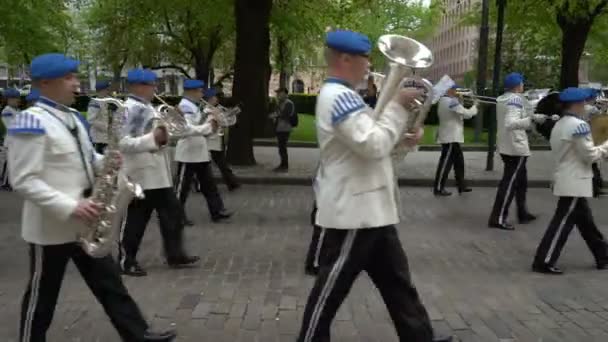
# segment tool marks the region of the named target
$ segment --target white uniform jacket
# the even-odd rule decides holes
[[[318,210],[316,220],[317,225],[325,228],[354,229],[391,225],[399,222],[397,191],[390,154],[401,135],[407,122],[408,112],[400,105],[394,102],[389,103],[386,109],[376,120],[372,118],[372,109],[367,106],[359,94],[339,80],[330,79],[321,87],[316,106],[316,122],[317,134],[320,147],[320,162],[316,177],[316,198]]]
[[[218,135],[219,131],[224,129],[220,126],[217,133],[213,133],[207,137],[207,146],[210,152],[211,151],[221,151],[223,150],[222,141],[222,137]],[[206,107],[204,111],[207,116],[213,110],[210,108]]]
[[[107,144],[108,140],[109,118],[104,115],[100,115],[101,108],[99,104],[94,97],[92,98],[89,103],[87,111],[87,115],[88,121],[90,125],[90,132],[91,138],[94,143],[103,143]]]
[[[2,111],[0,115],[1,115],[2,122],[6,130],[10,127],[12,120],[19,112],[20,111],[9,106],[5,106]],[[3,146],[6,147],[8,143],[6,137],[9,135],[6,135],[4,141]]]
[[[529,112],[530,107],[525,98],[519,94],[507,92],[497,98],[496,121],[497,119],[497,149],[499,153],[512,156],[530,156],[530,150],[526,130],[532,129],[532,118]]]
[[[437,112],[439,120],[439,127],[437,133],[437,143],[441,144],[454,143],[464,143],[464,119],[469,119],[476,115],[478,111],[476,106],[467,109],[459,102],[457,98],[445,96],[439,100]]]
[[[75,242],[79,233],[86,229],[85,223],[70,216],[83,196],[84,190],[92,186],[90,181],[94,182],[94,174],[102,165],[103,157],[95,152],[88,136],[86,129],[77,116],[79,112],[60,105],[53,106],[39,103],[16,115],[9,129],[9,154],[10,180],[13,188],[25,198],[22,216],[22,236],[26,242],[44,245],[51,245]],[[76,129],[80,146],[68,127]]]
[[[159,147],[156,143],[153,134],[152,128],[155,124],[152,120],[155,116],[155,108],[148,102],[134,96],[129,96],[125,103],[127,110],[127,114],[126,123],[123,128],[122,137],[119,144],[120,150],[123,154],[123,170],[130,179],[132,181],[141,185],[144,190],[154,189],[167,188],[172,186],[172,181],[169,156],[165,146]]]
[[[558,121],[553,128],[551,133],[550,142],[556,168],[553,177],[553,194],[557,196],[578,197],[592,197],[593,193],[592,188],[592,163],[604,158],[608,157],[608,143],[595,147],[592,139],[590,126],[583,120],[573,115],[567,114]]]
[[[203,119],[203,113],[199,110],[199,105],[187,98],[183,98],[177,107],[184,113],[186,119],[190,125],[191,130],[187,136],[179,140],[176,147],[175,160],[179,162],[197,163],[204,162],[208,162],[210,159],[205,135],[208,135],[212,133],[212,127],[210,123]]]

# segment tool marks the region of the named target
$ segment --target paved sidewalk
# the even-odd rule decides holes
[[[558,264],[567,272],[563,277],[543,276],[529,271],[535,248],[554,210],[555,200],[545,189],[531,189],[529,201],[530,209],[540,215],[538,221],[509,232],[485,228],[487,217],[494,195],[494,190],[477,188],[466,196],[437,199],[426,189],[403,187],[402,192],[405,218],[398,228],[418,290],[436,329],[440,333],[457,335],[462,342],[607,342],[608,337],[608,272],[593,269],[593,260],[579,235],[574,231]],[[210,224],[202,196],[195,194],[188,201],[188,211],[198,225],[185,229],[189,249],[202,257],[201,267],[194,269],[168,270],[162,263],[160,235],[154,219],[145,235],[139,259],[150,275],[143,278],[125,277],[126,285],[151,321],[157,326],[175,325],[179,332],[178,342],[295,342],[305,303],[314,279],[303,274],[303,262],[311,232],[308,222],[312,191],[299,186],[263,186],[249,185],[234,193],[225,194],[227,205],[237,213],[229,224]],[[20,302],[28,271],[26,246],[19,236],[21,202],[12,193],[0,193],[0,342],[16,342]],[[72,264],[69,264],[48,342],[114,342],[119,340],[109,321]],[[332,342],[398,342],[386,309],[378,293],[364,273],[355,284],[332,326]],[[606,230],[608,221],[608,198],[590,201],[600,229]]]
[[[271,170],[278,165],[279,159],[277,149],[272,147],[258,147],[253,148],[258,165],[251,167],[234,167],[237,176],[241,177],[245,183],[298,184],[303,185],[310,185],[313,174],[317,165],[318,157],[318,149],[310,148],[289,148],[289,155],[290,169],[288,173],[275,173]],[[399,174],[400,184],[411,186],[432,186],[440,153],[436,151],[420,151],[408,154],[404,161],[399,168]],[[471,186],[496,186],[502,175],[502,162],[499,156],[495,156],[494,171],[485,171],[487,152],[464,152],[466,170],[465,175]],[[550,151],[534,151],[527,164],[529,183],[529,187],[539,187],[548,188],[553,170],[553,163]],[[603,165],[604,174],[608,174],[608,166]],[[453,172],[450,176],[450,185],[453,181]]]

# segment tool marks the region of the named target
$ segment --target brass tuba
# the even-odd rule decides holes
[[[154,97],[162,103],[162,104],[156,108],[156,115],[153,119],[155,122],[154,128],[159,127],[163,127],[167,132],[170,137],[179,137],[184,135],[191,129],[183,113],[176,107],[170,105],[157,95]]]
[[[433,63],[433,54],[427,47],[415,40],[404,36],[394,35],[384,35],[379,38],[378,45],[379,49],[389,61],[390,72],[384,79],[379,97],[373,114],[378,117],[400,89],[406,86],[420,87],[424,88],[423,102],[416,100],[415,108],[411,109],[402,139],[398,142],[392,153],[394,160],[401,160],[413,149],[405,144],[405,140],[413,135],[422,127],[433,102],[433,85],[426,79],[414,75],[416,69],[422,69],[430,67]]]
[[[125,120],[126,112],[126,107],[122,101],[112,98],[95,99],[100,105],[100,113],[105,118],[113,118],[108,126],[108,142],[101,172],[96,176],[92,195],[89,199],[102,207],[100,216],[89,226],[87,230],[81,233],[78,240],[85,253],[96,258],[103,257],[111,253],[112,244],[117,238],[117,233],[121,224],[123,216],[129,204],[134,197],[143,198],[143,190],[139,185],[129,182],[125,175],[120,173],[121,164],[118,158],[119,152],[118,148],[120,136],[120,131]],[[110,109],[110,105],[116,107],[115,111]]]

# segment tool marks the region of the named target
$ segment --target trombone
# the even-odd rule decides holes
[[[496,97],[477,95],[473,92],[471,91],[468,91],[464,92],[457,92],[458,96],[463,102],[465,98],[470,98],[475,102],[496,105]]]

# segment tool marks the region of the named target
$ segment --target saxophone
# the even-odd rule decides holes
[[[125,175],[120,173],[121,163],[119,157],[119,149],[120,131],[125,120],[126,112],[126,107],[122,101],[112,98],[95,99],[100,105],[100,113],[103,117],[108,119],[108,142],[101,172],[95,177],[93,192],[90,200],[101,206],[101,212],[98,218],[88,226],[86,230],[80,234],[78,241],[86,254],[96,258],[104,257],[111,253],[112,247],[117,238],[117,234],[127,207],[133,198],[143,198],[143,190],[140,186],[129,181]],[[110,109],[113,105],[117,110]]]

